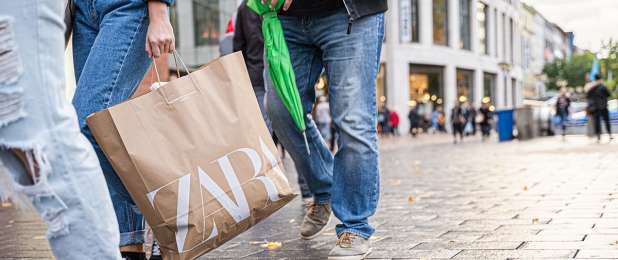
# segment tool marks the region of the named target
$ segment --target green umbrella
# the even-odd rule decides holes
[[[280,99],[290,114],[298,130],[302,132],[308,153],[310,154],[309,148],[305,131],[306,131],[305,116],[297,86],[293,69],[288,49],[283,32],[282,27],[277,15],[277,11],[281,9],[284,3],[284,0],[279,0],[276,6],[271,10],[268,4],[262,4],[260,0],[250,0],[246,3],[248,7],[262,17],[262,29],[269,68],[269,74]]]

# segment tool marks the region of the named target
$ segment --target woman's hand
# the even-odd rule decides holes
[[[148,1],[149,23],[146,41],[146,51],[151,58],[159,58],[161,55],[169,52],[175,50],[175,40],[172,26],[171,25],[169,17],[168,7],[165,3],[157,1]]]
[[[267,4],[265,3],[270,2],[269,6],[272,11],[274,9],[276,5],[279,0],[261,0],[262,4]],[[283,7],[283,10],[286,11],[287,11],[292,3],[293,0],[285,0]]]

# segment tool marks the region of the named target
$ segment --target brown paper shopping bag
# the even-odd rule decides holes
[[[87,121],[93,134],[152,228],[166,259],[193,259],[215,248],[246,230],[282,207],[295,197],[283,172],[276,149],[261,115],[241,53],[236,53],[218,59],[199,70],[177,79],[145,95],[132,99],[90,116]]]

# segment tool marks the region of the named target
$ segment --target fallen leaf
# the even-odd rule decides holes
[[[528,187],[526,186],[524,186],[523,190],[526,191],[528,191]]]
[[[45,236],[34,236],[33,239],[36,240],[41,240],[45,239]]]
[[[280,242],[269,242],[262,244],[261,247],[270,250],[276,250],[282,247],[282,243]]]
[[[539,219],[538,218],[534,218],[533,220],[532,218],[532,223],[534,224],[538,224],[539,223]]]
[[[408,197],[408,203],[411,205],[415,203],[416,201],[415,197],[411,195]]]

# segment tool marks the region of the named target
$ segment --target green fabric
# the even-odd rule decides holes
[[[304,113],[300,97],[296,83],[293,69],[282,27],[277,15],[277,11],[281,9],[284,3],[284,0],[279,0],[274,10],[271,10],[267,4],[262,4],[260,0],[248,0],[247,6],[259,15],[263,17],[262,28],[266,53],[269,67],[269,74],[279,97],[284,105],[286,107],[299,131],[304,132],[306,127]]]

